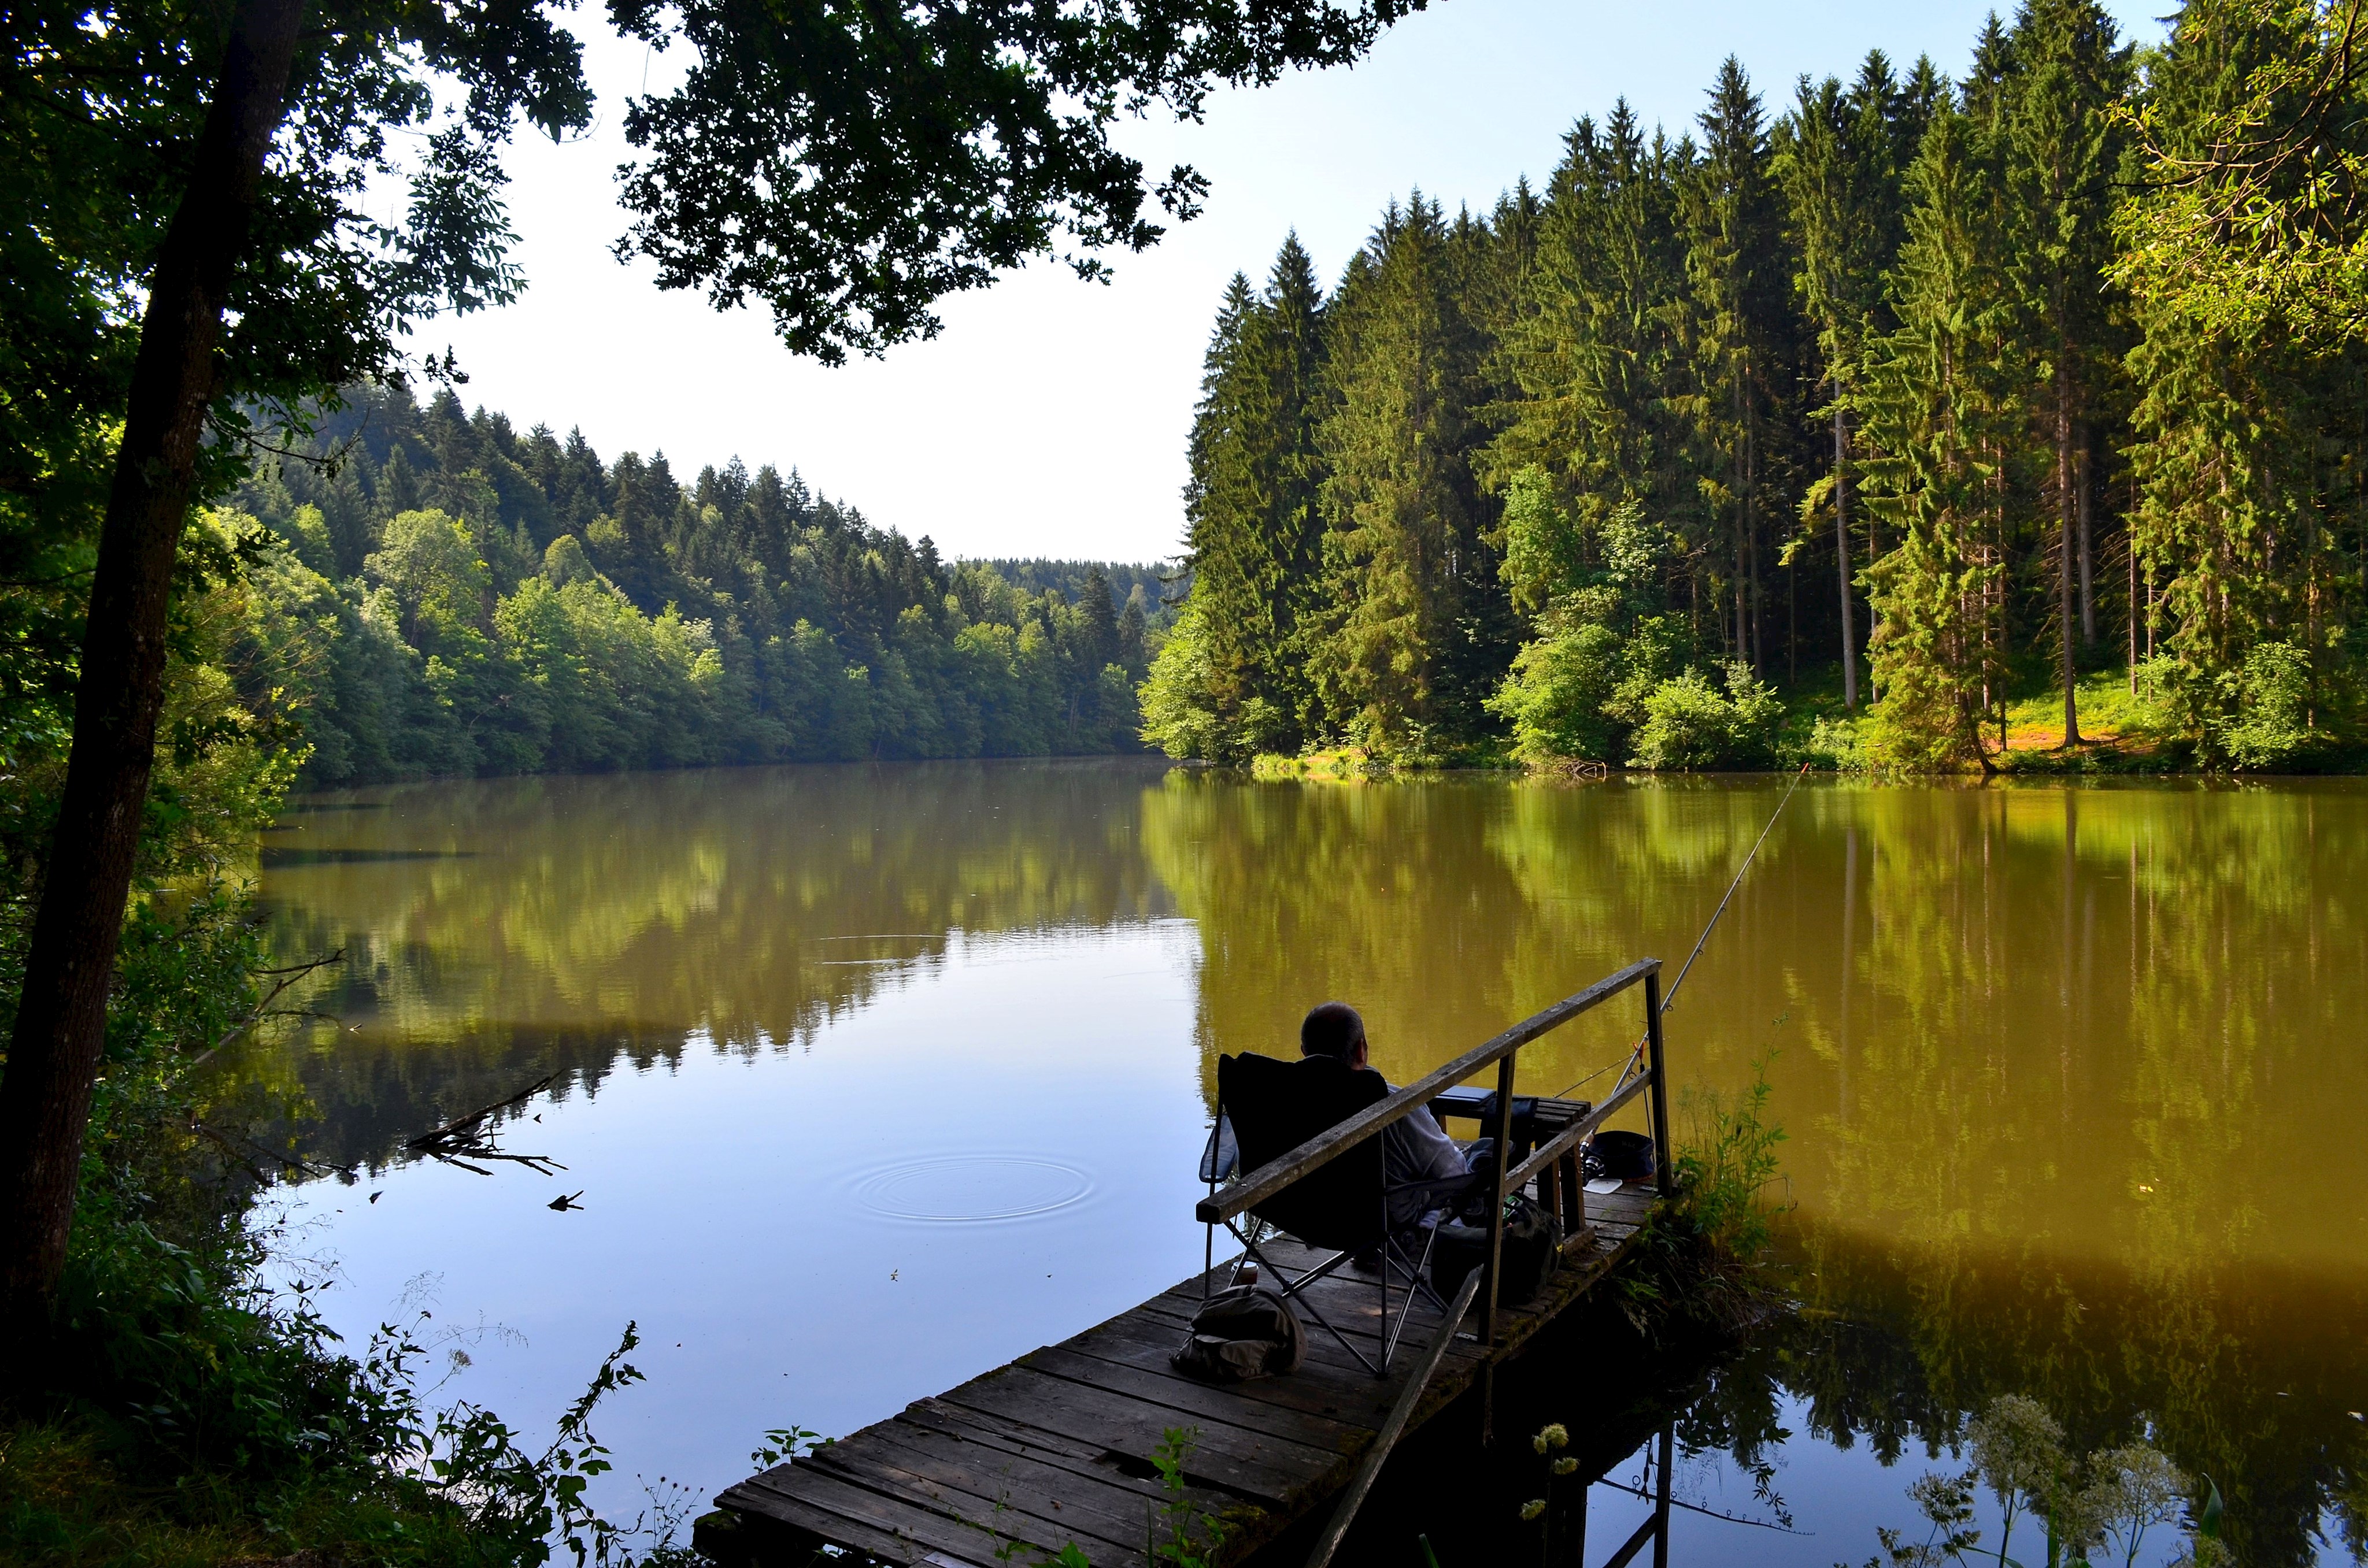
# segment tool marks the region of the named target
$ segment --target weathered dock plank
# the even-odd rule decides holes
[[[734,1527],[703,1529],[702,1543],[729,1563],[789,1562],[827,1542],[890,1562],[989,1568],[1015,1544],[1031,1561],[1073,1545],[1097,1568],[1145,1565],[1153,1530],[1168,1496],[1149,1460],[1169,1431],[1192,1430],[1182,1501],[1225,1531],[1214,1561],[1235,1563],[1340,1491],[1376,1437],[1440,1316],[1426,1301],[1410,1310],[1399,1356],[1386,1378],[1365,1371],[1311,1316],[1304,1365],[1293,1375],[1222,1388],[1182,1377],[1167,1362],[1204,1293],[1198,1275],[1118,1316],[727,1490],[716,1500]],[[1500,1307],[1493,1345],[1483,1346],[1469,1320],[1445,1352],[1412,1417],[1415,1426],[1433,1416],[1591,1290],[1626,1251],[1653,1199],[1649,1189],[1632,1188],[1587,1199],[1592,1233],[1578,1239],[1536,1301]],[[1308,1288],[1310,1302],[1369,1355],[1382,1345],[1379,1295],[1373,1280],[1344,1273]],[[1281,1242],[1266,1250],[1287,1267],[1313,1256]]]

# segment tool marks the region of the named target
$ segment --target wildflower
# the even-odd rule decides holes
[[[1565,1457],[1554,1460],[1551,1466],[1552,1473],[1557,1476],[1567,1475],[1574,1472],[1577,1467],[1577,1460],[1573,1458]]]
[[[1520,1510],[1520,1518],[1525,1522],[1533,1521],[1542,1516],[1546,1506],[1545,1499],[1538,1498],[1524,1504]]]
[[[1566,1447],[1569,1439],[1566,1428],[1563,1424],[1555,1423],[1542,1428],[1533,1439],[1533,1449],[1543,1456],[1552,1450]]]

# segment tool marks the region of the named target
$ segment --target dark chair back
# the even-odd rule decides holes
[[[1246,1053],[1220,1058],[1217,1074],[1220,1108],[1230,1119],[1238,1142],[1241,1171],[1253,1174],[1305,1142],[1388,1096],[1388,1087],[1380,1073],[1350,1068],[1335,1059],[1318,1056],[1288,1061]],[[1382,1240],[1385,1233],[1383,1200],[1385,1172],[1383,1135],[1377,1134],[1356,1144],[1250,1210],[1250,1213],[1315,1247],[1358,1252]]]

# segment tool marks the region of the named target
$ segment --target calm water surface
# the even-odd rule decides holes
[[[301,1276],[336,1269],[327,1310],[349,1335],[426,1306],[467,1358],[445,1387],[531,1425],[555,1412],[632,1319],[648,1381],[620,1397],[602,1427],[625,1471],[720,1489],[770,1426],[843,1432],[1125,1308],[1198,1266],[1192,1175],[1218,1051],[1289,1051],[1302,1011],[1334,995],[1365,1012],[1382,1067],[1401,1082],[1640,954],[1679,962],[1783,787],[1781,779],[1259,785],[1136,762],[807,767],[400,787],[304,801],[266,841],[262,889],[283,952],[345,954],[319,1006],[341,1021],[252,1052],[243,1071],[302,1098],[298,1146],[360,1176],[284,1189]],[[1676,1082],[1730,1094],[1767,1064],[1805,1311],[1737,1358],[1675,1359],[1641,1381],[1626,1351],[1615,1398],[1577,1403],[1615,1327],[1583,1333],[1523,1380],[1513,1416],[1570,1420],[1594,1472],[1633,1483],[1664,1425],[1677,1432],[1679,1562],[1864,1562],[1879,1525],[1911,1525],[1906,1485],[1952,1455],[1964,1414],[2009,1391],[2042,1398],[2085,1449],[2146,1436],[2222,1488],[2248,1563],[2368,1558],[2368,790],[2351,782],[2064,788],[1803,788],[1668,1019]],[[466,1169],[405,1155],[404,1139],[553,1074],[502,1128],[502,1147],[566,1167]],[[1620,1059],[1630,1007],[1522,1053],[1525,1089],[1564,1091]],[[1462,1517],[1507,1515],[1536,1483],[1505,1466],[1459,1476]],[[1596,1487],[1588,1559],[1599,1562],[1647,1505]],[[1367,1560],[1395,1561],[1417,1528],[1474,1539],[1403,1507],[1367,1530]],[[1455,1467],[1441,1434],[1407,1464]]]

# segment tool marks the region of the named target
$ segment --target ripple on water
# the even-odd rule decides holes
[[[1088,1174],[1067,1165],[1038,1158],[989,1155],[951,1155],[899,1163],[859,1177],[851,1193],[858,1205],[886,1217],[928,1222],[978,1223],[1027,1218],[1071,1206],[1090,1196],[1095,1187]]]

